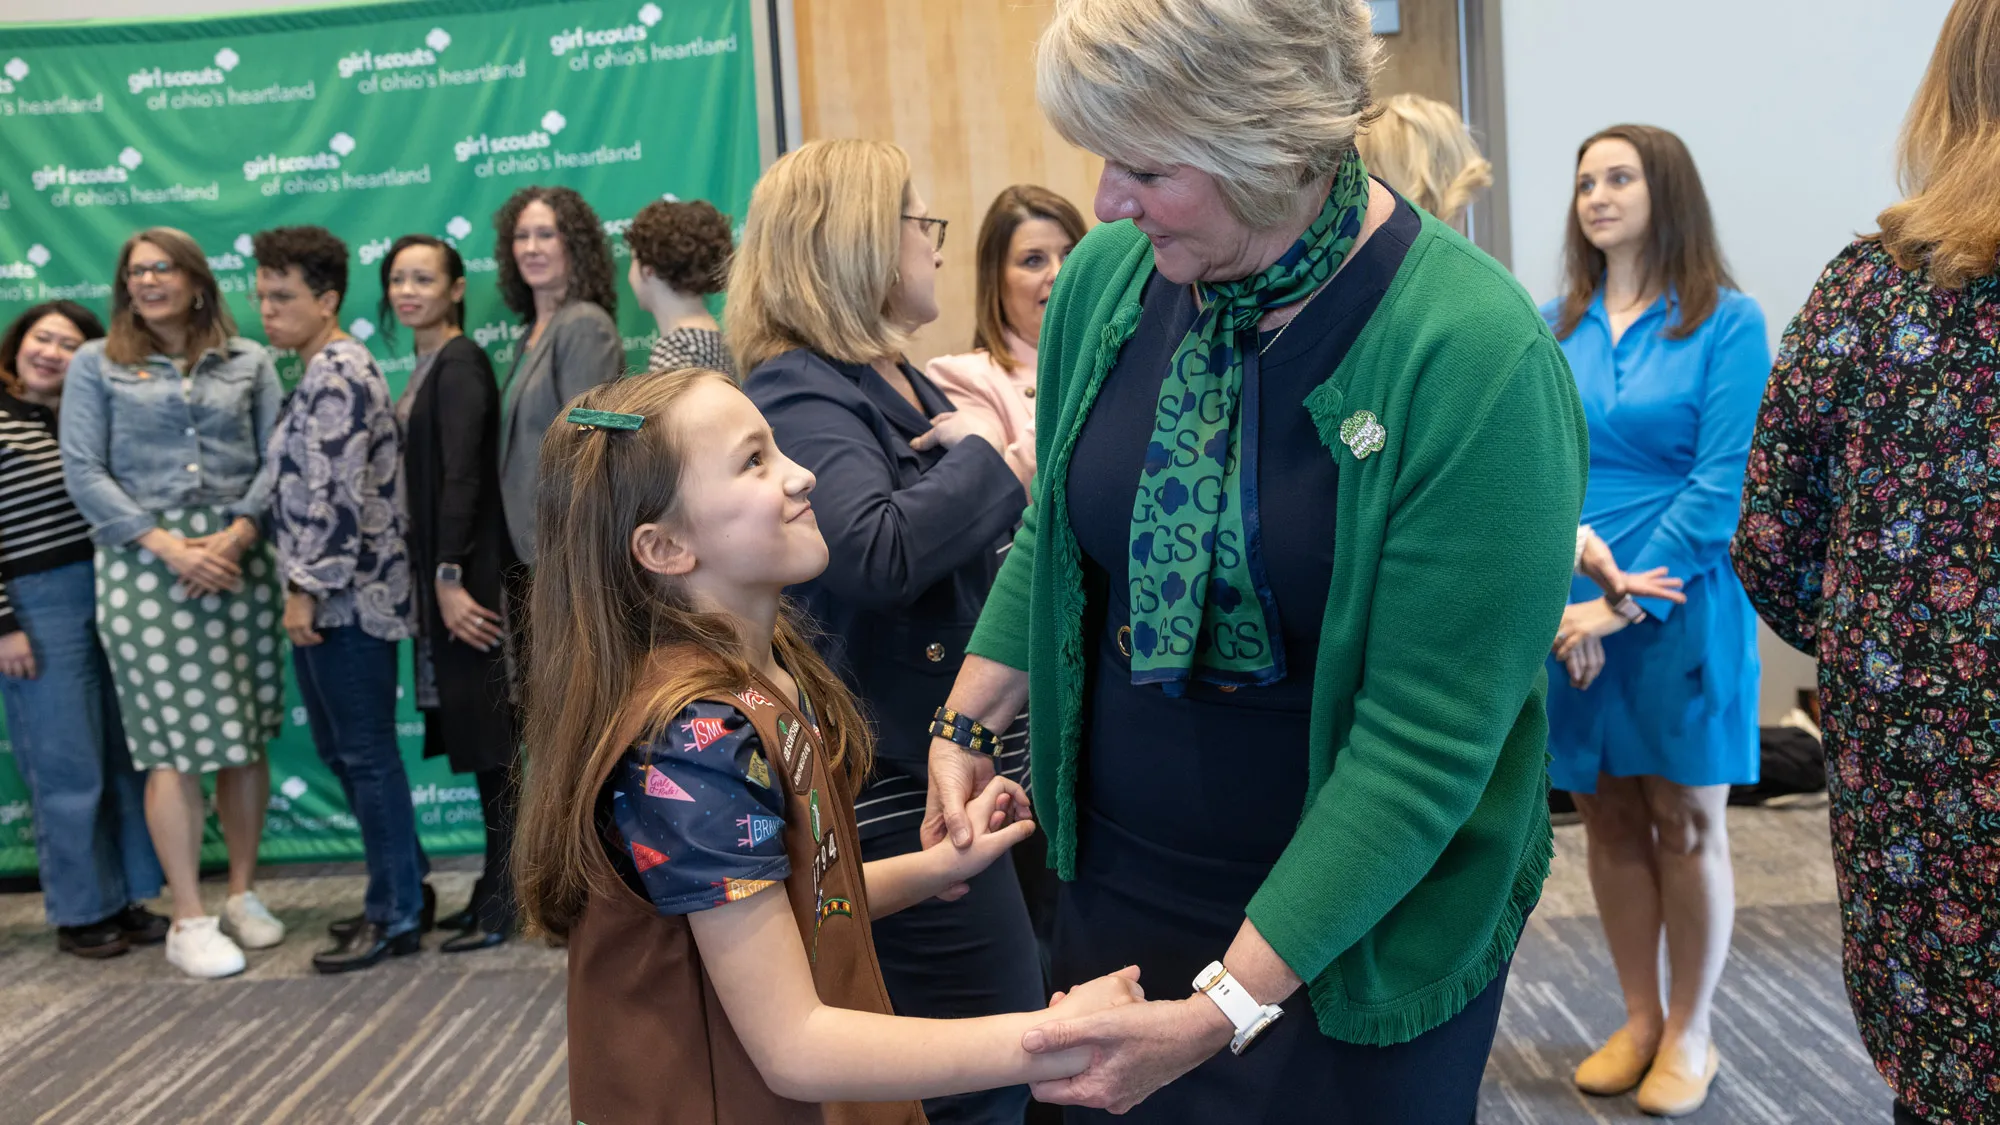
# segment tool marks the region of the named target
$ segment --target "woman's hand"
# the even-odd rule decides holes
[[[484,652],[489,651],[503,639],[500,614],[480,605],[462,585],[437,581],[434,586],[441,617],[452,638]]]
[[[1682,591],[1683,579],[1669,576],[1667,567],[1659,567],[1639,574],[1621,573],[1622,585],[1620,593],[1640,598],[1654,598],[1685,605],[1687,599]]]
[[[29,637],[25,631],[18,630],[0,637],[0,674],[15,679],[36,679],[38,672]]]
[[[960,411],[946,412],[931,419],[932,429],[912,440],[911,447],[921,451],[937,445],[950,451],[968,436],[980,436],[996,451],[1005,451],[1007,444],[1004,431],[996,420],[981,411]]]
[[[191,596],[197,597],[224,592],[239,592],[242,588],[240,567],[233,561],[213,551],[172,533],[156,528],[137,539],[138,545],[153,552],[180,580],[180,585]]]
[[[1554,647],[1554,653],[1557,658],[1566,661],[1570,653],[1587,640],[1603,638],[1614,634],[1627,626],[1628,622],[1612,610],[1608,601],[1602,598],[1570,605],[1565,610]]]
[[[1602,671],[1605,663],[1605,656],[1602,642],[1594,637],[1587,637],[1583,642],[1573,647],[1563,660],[1573,687],[1578,690],[1587,690]]]
[[[1065,1016],[1031,1029],[1023,1038],[1022,1049],[1037,1056],[1077,1048],[1091,1048],[1092,1061],[1086,1070],[1070,1078],[1032,1084],[1033,1097],[1043,1102],[1089,1106],[1122,1114],[1226,1047],[1233,1035],[1232,1026],[1212,1000],[1197,994],[1187,999],[1120,1005],[1072,1019],[1058,1008],[1051,1013]]]
[[[212,535],[185,540],[189,546],[206,550],[234,565],[239,565],[243,554],[259,538],[254,522],[245,517],[238,517],[229,526]]]
[[[1686,598],[1681,591],[1683,580],[1669,576],[1667,568],[1661,567],[1638,574],[1628,574],[1620,569],[1607,543],[1593,531],[1584,528],[1584,549],[1577,569],[1613,599],[1629,594],[1636,597],[1656,598],[1684,605]]]
[[[967,808],[969,802],[986,788],[997,773],[992,755],[970,751],[947,739],[933,738],[930,750],[926,813],[920,829],[920,841],[927,848],[947,839],[956,847],[966,847],[971,844],[973,831]]]
[[[310,593],[294,590],[287,593],[283,613],[283,628],[295,647],[309,647],[322,643],[323,637],[314,630],[316,601]]]
[[[1036,827],[1027,815],[1028,804],[1025,792],[1011,779],[995,776],[966,807],[966,816],[974,830],[970,844],[962,849],[946,839],[926,849],[938,859],[950,884],[935,897],[952,902],[969,891],[969,879],[983,871],[1013,847],[1031,836]]]

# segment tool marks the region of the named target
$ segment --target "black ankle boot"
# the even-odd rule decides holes
[[[416,928],[389,938],[380,924],[364,920],[360,928],[338,947],[314,955],[312,959],[315,969],[324,974],[352,971],[371,967],[387,957],[413,954],[421,951],[421,934]]]
[[[422,904],[420,909],[419,932],[429,934],[435,927],[437,902],[435,891],[426,881],[422,886]],[[363,924],[365,920],[361,914],[329,922],[328,933],[339,943],[345,943]]]

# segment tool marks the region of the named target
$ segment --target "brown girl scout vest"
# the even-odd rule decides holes
[[[592,848],[586,861],[596,866],[596,890],[568,939],[568,1055],[572,1117],[582,1125],[926,1125],[919,1103],[806,1103],[783,1098],[769,1089],[733,1030],[703,965],[686,916],[663,916],[619,879],[600,849]],[[721,688],[701,698],[734,706],[748,716],[762,744],[763,771],[786,798],[784,841],[791,872],[784,889],[809,956],[818,997],[826,1005],[883,1014],[893,1013],[873,947],[852,798],[842,777],[827,767],[819,734],[774,687],[760,682],[736,692]],[[720,888],[731,899],[764,888],[758,884]],[[639,719],[633,718],[622,742],[637,740]],[[588,792],[599,792],[606,778],[599,776]]]

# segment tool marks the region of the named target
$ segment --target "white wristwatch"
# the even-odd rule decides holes
[[[1240,1056],[1274,1023],[1285,1013],[1278,1005],[1260,1005],[1228,971],[1220,960],[1209,964],[1194,980],[1193,987],[1214,1002],[1233,1026],[1235,1033],[1230,1044],[1231,1052]]]

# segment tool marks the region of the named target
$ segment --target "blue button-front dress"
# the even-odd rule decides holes
[[[1680,314],[1671,295],[1660,298],[1614,344],[1601,293],[1562,347],[1574,372],[1590,430],[1590,467],[1583,519],[1607,542],[1620,566],[1631,573],[1663,566],[1685,581],[1686,605],[1640,598],[1650,618],[1605,639],[1605,671],[1589,689],[1576,691],[1558,661],[1549,661],[1550,775],[1555,788],[1595,793],[1598,776],[1657,776],[1688,786],[1753,783],[1758,779],[1758,661],[1754,614],[1729,561],[1728,546],[1736,527],[1751,436],[1771,364],[1764,318],[1754,299],[1725,288],[1712,315],[1685,340],[1666,337]],[[1571,590],[1573,604],[1603,595],[1591,581],[1578,577]],[[1542,310],[1553,325],[1558,304]]]

